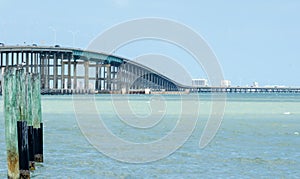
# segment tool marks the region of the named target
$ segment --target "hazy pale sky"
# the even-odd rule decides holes
[[[175,20],[180,23],[187,25],[203,37],[214,51],[222,67],[225,78],[231,80],[233,85],[251,85],[255,80],[261,85],[275,85],[300,86],[300,10],[300,0],[271,0],[267,1],[253,0],[240,1],[236,0],[215,0],[209,1],[193,0],[189,1],[159,0],[146,1],[142,0],[90,0],[80,1],[60,0],[45,1],[31,0],[26,1],[10,0],[0,0],[0,42],[7,44],[25,44],[51,45],[55,43],[64,46],[74,46],[82,48],[87,47],[90,41],[105,30],[116,24],[138,18],[153,17]],[[131,44],[117,51],[117,55],[134,58],[142,53],[163,53],[174,58],[178,58],[180,63],[184,63],[190,57],[179,49],[159,42],[146,42],[142,45],[138,43]],[[189,70],[193,77],[205,77],[204,73],[190,63],[185,68]]]

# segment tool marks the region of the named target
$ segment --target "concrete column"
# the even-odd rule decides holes
[[[45,58],[44,54],[41,54],[40,52],[40,68],[41,82],[41,88],[44,89],[45,89]],[[23,58],[22,56],[22,60],[23,62]],[[23,54],[22,55],[23,57]]]
[[[16,65],[19,65],[20,64],[19,59],[19,52],[17,52],[16,55]]]
[[[38,73],[38,55],[40,54],[36,53],[35,52],[34,61],[34,73]]]
[[[110,68],[111,70],[111,86],[110,84],[111,88],[112,92],[114,89],[114,67],[112,64]]]
[[[147,87],[150,88],[149,83],[150,83],[150,79],[149,75],[150,77],[149,72],[146,72],[145,78],[146,84]]]
[[[119,66],[116,66],[115,69],[116,70],[115,73],[115,90],[121,90],[120,79],[119,74],[120,76],[120,71],[118,70],[120,70]]]
[[[85,76],[84,77],[84,89],[87,90],[89,89],[89,61],[84,61]]]
[[[111,88],[111,66],[109,63],[107,66],[107,90],[109,90],[110,92]]]
[[[131,70],[132,66],[130,65],[128,65],[128,70],[127,77],[127,81],[128,85],[126,86],[128,86],[128,90],[131,88],[132,78],[131,79],[132,71]]]
[[[29,53],[27,52],[25,52],[26,56],[26,72],[29,72]]]
[[[14,52],[11,52],[11,66],[15,65],[14,64]]]
[[[116,74],[116,70],[115,66],[112,66],[112,90],[115,90],[116,88],[116,87],[115,84],[116,86],[115,80]]]
[[[133,74],[134,69],[133,65],[130,65],[129,72],[130,70],[130,87],[128,88],[133,88],[132,84],[133,86],[133,76],[134,72]]]
[[[65,84],[64,71],[64,61],[63,63],[64,58],[64,54],[62,52],[61,65],[61,89],[64,89],[65,88]]]
[[[21,63],[25,62],[24,57],[24,52],[21,52]]]
[[[117,79],[117,85],[118,85],[117,87],[120,91],[123,87],[123,81],[124,71],[122,67],[120,65],[117,70],[118,70]]]
[[[6,53],[6,64],[5,64],[7,68],[9,65],[9,53]]]
[[[114,75],[115,73],[114,77],[115,85],[115,90],[118,90],[119,89],[118,85],[119,87],[118,78],[118,73],[119,69],[118,66],[115,66],[115,71]]]
[[[116,67],[116,74],[114,75],[116,75],[115,79],[116,89],[114,90],[121,90],[121,84],[120,86],[121,82],[120,78],[121,72],[122,71],[118,71],[121,69],[117,66]]]
[[[100,64],[99,69],[99,90],[102,90],[102,80],[103,82],[102,78],[103,78],[102,72],[102,70],[103,72],[102,67],[103,69],[102,64]]]
[[[126,82],[126,86],[127,92],[129,90],[130,86],[131,77],[130,79],[131,75],[130,66],[129,67],[128,62],[125,67],[127,72],[126,75],[126,79],[125,77]]]
[[[53,88],[56,89],[57,89],[58,85],[57,74],[57,53],[54,53],[53,68]]]
[[[124,65],[122,65],[118,68],[123,71],[121,71],[121,76],[119,77],[121,82],[121,84],[120,88],[123,89],[121,88],[126,88],[126,77],[127,73],[125,69]]]
[[[137,90],[138,88],[139,90],[139,68],[135,66],[134,79],[136,86],[135,84]]]
[[[149,84],[150,84],[149,88],[153,88],[153,77],[152,73],[148,72],[149,78]]]
[[[95,79],[95,90],[99,90],[99,65],[98,67],[99,63],[100,62],[96,62],[96,66],[95,69],[96,67],[95,72],[96,70]]]
[[[137,84],[136,82],[137,78],[136,80],[137,76],[137,67],[135,66],[133,66],[132,73],[132,83],[136,85],[133,86],[133,89],[137,89]]]
[[[138,73],[138,88],[144,88],[143,84],[142,73],[142,69],[139,68]]]
[[[163,81],[161,77],[159,77],[160,90],[161,89],[163,88],[162,84],[162,80]]]
[[[74,60],[74,64],[73,75],[73,79],[74,89],[78,88],[77,87],[77,71],[76,67],[77,69],[77,64],[75,58]]]
[[[36,53],[33,53],[32,51],[31,56],[31,63],[32,61],[31,66],[31,72],[34,73],[35,73],[35,65]]]
[[[108,68],[106,64],[103,66],[103,86],[104,90],[108,90]]]
[[[45,65],[44,64],[45,72],[45,89],[49,89],[49,54],[46,54]]]
[[[68,67],[68,82],[67,89],[71,89],[71,58],[69,55],[68,60],[68,65],[67,63]]]
[[[33,54],[35,53],[31,52],[30,57],[30,72],[33,73],[33,66],[34,58],[33,60],[34,56]]]
[[[157,76],[157,80],[158,88],[161,89],[161,82],[159,76]]]
[[[105,90],[106,86],[105,85],[106,81],[105,72],[106,74],[106,69],[105,65],[101,62],[99,69],[99,73],[100,83],[100,90]]]

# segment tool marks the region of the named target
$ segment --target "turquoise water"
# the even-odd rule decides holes
[[[300,178],[300,95],[286,94],[229,94],[227,99],[223,122],[217,134],[211,143],[203,149],[199,149],[199,140],[205,124],[209,116],[211,104],[209,95],[200,95],[200,115],[196,127],[188,141],[179,149],[167,157],[160,160],[144,164],[133,164],[116,161],[102,154],[91,145],[82,134],[77,124],[73,107],[72,96],[42,96],[44,130],[44,163],[37,165],[37,170],[31,174],[33,178]],[[137,131],[117,120],[111,104],[110,95],[98,95],[96,99],[96,105],[108,127],[117,135],[127,140],[138,142],[147,142],[161,138],[175,126],[181,100],[196,100],[193,95],[181,96],[168,95],[162,96],[166,103],[164,119],[153,131],[141,130]],[[130,95],[129,100],[132,109],[137,116],[146,116],[152,111],[148,104],[152,96],[136,95]],[[1,97],[0,130],[0,178],[5,178],[7,170],[4,132],[3,101]],[[117,96],[117,99],[122,100],[125,96]]]

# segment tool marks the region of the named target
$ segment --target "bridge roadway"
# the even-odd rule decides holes
[[[86,93],[144,93],[145,89],[149,89],[155,93],[166,93],[177,94],[176,91],[179,93],[198,92],[211,92],[246,93],[267,93],[271,92],[292,93],[300,93],[300,88],[263,88],[241,87],[198,87],[184,86],[152,69],[131,60],[117,56],[108,54],[95,52],[74,48],[67,48],[56,46],[38,46],[34,45],[30,46],[8,46],[2,45],[0,48],[0,67],[3,73],[6,67],[16,66],[25,62],[24,68],[27,72],[40,74],[42,94],[63,94]]]

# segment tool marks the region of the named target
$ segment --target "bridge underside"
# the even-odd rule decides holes
[[[41,82],[41,87],[42,93],[124,93],[128,93],[136,91],[142,91],[146,89],[153,91],[174,91],[183,90],[182,88],[178,88],[173,81],[146,67],[131,61],[108,55],[71,49],[65,49],[59,48],[21,47],[0,48],[0,66],[3,72],[6,67],[19,66],[19,68],[23,61],[23,67],[27,72],[40,74]]]

